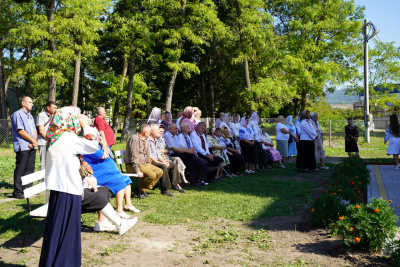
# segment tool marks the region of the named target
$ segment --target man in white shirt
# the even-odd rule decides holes
[[[206,126],[204,122],[199,122],[197,126],[195,131],[194,131],[190,134],[191,140],[200,158],[201,158],[205,159],[208,163],[208,167],[218,167],[222,162],[223,164],[223,159],[217,156],[211,154],[209,150],[209,145],[204,134],[206,129]],[[215,182],[213,178],[210,178],[210,182]]]
[[[177,124],[171,123],[168,128],[163,137],[166,143],[170,147],[171,151],[170,157],[177,157],[181,158],[183,162],[188,169],[190,174],[190,181],[191,185],[195,186],[200,185],[197,181],[198,180],[196,177],[198,172],[201,178],[201,172],[208,170],[208,167],[195,155],[196,153],[195,149],[190,141],[189,145],[181,144],[179,138]]]

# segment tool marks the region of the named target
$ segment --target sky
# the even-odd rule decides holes
[[[390,42],[395,41],[397,46],[400,46],[400,35],[399,30],[400,26],[398,23],[400,22],[399,18],[400,6],[400,0],[354,0],[355,3],[360,6],[365,6],[364,15],[365,13],[365,18],[372,22],[379,30],[378,34],[379,38],[382,42]]]

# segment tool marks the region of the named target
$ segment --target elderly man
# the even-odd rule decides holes
[[[179,157],[183,162],[189,171],[190,177],[190,182],[192,186],[201,186],[201,183],[197,182],[197,180],[202,180],[202,172],[209,170],[208,166],[196,156],[196,152],[194,147],[190,145],[182,145],[179,138],[177,124],[171,123],[168,128],[168,130],[163,137],[167,145],[170,147],[171,151],[170,156],[173,157]],[[199,179],[196,178],[198,173]]]
[[[177,165],[171,161],[167,161],[162,157],[158,148],[158,142],[157,138],[159,137],[159,126],[155,122],[150,124],[151,131],[149,139],[150,154],[150,158],[153,165],[163,170],[163,175],[161,179],[162,193],[168,196],[174,196],[167,190],[171,188],[176,191],[183,193],[186,192],[178,185],[183,181],[181,181]]]
[[[27,96],[24,96],[21,101],[21,109],[13,113],[11,117],[11,121],[13,137],[14,152],[16,153],[16,164],[14,172],[14,188],[13,197],[20,199],[24,199],[21,177],[34,172],[35,166],[36,147],[38,146],[37,139],[37,133],[33,116],[30,113],[33,106],[33,102],[31,98]]]
[[[215,128],[220,127],[220,125],[223,121],[224,123],[225,116],[224,112],[220,112],[219,114],[219,118],[216,120],[215,124]]]
[[[128,172],[135,173],[140,177],[144,177],[140,183],[140,192],[138,187],[134,189],[134,193],[140,198],[144,198],[148,197],[146,190],[153,188],[157,182],[163,175],[163,170],[151,164],[150,152],[149,147],[149,143],[148,139],[150,135],[151,130],[149,125],[145,124],[140,127],[139,132],[131,137],[127,143],[125,153],[125,157],[126,169]]]
[[[37,116],[37,120],[36,125],[38,129],[38,139],[37,139],[40,156],[41,170],[45,169],[46,147],[46,143],[47,139],[46,134],[49,127],[52,116],[57,108],[56,102],[52,101],[48,101],[46,105],[46,110],[42,112]]]
[[[196,130],[191,133],[190,136],[197,153],[198,153],[199,157],[203,158],[204,159],[208,162],[208,167],[218,167],[222,162],[223,164],[223,159],[220,157],[213,155],[209,152],[209,145],[204,134],[206,129],[206,126],[204,122],[199,122],[196,128]],[[211,182],[215,182],[213,178],[209,177],[210,181]]]
[[[111,150],[112,145],[116,145],[114,133],[112,129],[109,125],[105,120],[106,114],[105,109],[102,107],[98,107],[97,112],[98,116],[96,117],[94,121],[94,125],[98,130],[102,139],[102,140],[106,140],[106,146],[108,146]],[[106,150],[105,153],[107,153]]]

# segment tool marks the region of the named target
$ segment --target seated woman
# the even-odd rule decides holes
[[[239,132],[240,144],[242,151],[246,164],[246,168],[245,172],[248,173],[254,173],[253,166],[253,165],[255,161],[254,157],[255,151],[255,143],[254,138],[255,140],[255,134],[252,128],[249,124],[250,120],[250,118],[246,116],[244,116],[241,120]]]
[[[184,110],[182,115],[182,119],[180,120],[179,124],[182,125],[182,123],[186,122],[188,124],[189,128],[189,135],[195,130],[197,123],[193,114],[193,109],[191,106],[187,106]]]
[[[229,130],[228,128],[224,128],[224,134],[220,137],[222,137],[226,145],[227,150],[229,151],[228,156],[231,163],[229,166],[230,170],[233,174],[238,176],[242,176],[243,175],[239,172],[245,164],[244,156],[240,154],[240,150],[236,147],[233,137],[229,135]]]
[[[164,118],[161,122],[161,124],[164,128],[168,128],[169,124],[171,124],[173,119],[172,116],[171,112],[167,111],[165,111],[164,114]]]
[[[225,165],[230,164],[229,159],[226,155],[226,147],[225,142],[221,144],[219,138],[217,138],[214,134],[213,128],[209,128],[207,136],[207,141],[210,146],[212,151],[214,155],[221,157],[221,158],[225,160],[220,164],[220,167],[223,166],[227,166]],[[223,173],[222,168],[220,168],[217,172],[216,179],[222,178],[224,177]],[[217,132],[218,131],[220,135],[221,133],[221,129],[217,126],[216,131]]]
[[[277,162],[281,168],[285,168],[283,164],[282,163],[282,158],[278,150],[274,149],[274,145],[271,138],[268,133],[267,134],[264,126],[261,126],[261,130],[262,130],[261,134],[262,144],[263,149],[267,150],[272,154],[273,162]]]
[[[105,152],[104,147],[99,146],[96,152],[91,154],[84,155],[83,157],[87,163],[91,166],[93,170],[93,174],[97,179],[98,185],[108,187],[116,197],[116,202],[117,206],[116,211],[119,216],[124,219],[128,219],[133,218],[124,212],[124,209],[139,213],[140,211],[132,205],[131,200],[131,181],[129,177],[121,174],[116,164],[111,158],[107,157],[107,153]],[[91,138],[91,136],[98,136],[97,129],[91,128],[92,133],[90,134],[85,133],[85,138]],[[123,207],[122,202],[125,198],[125,204]]]
[[[87,176],[83,179],[83,187],[84,189],[82,195],[82,213],[86,213],[96,211],[98,212],[98,219],[95,224],[94,231],[98,232],[103,231],[112,231],[117,229],[119,234],[122,235],[135,225],[137,221],[137,217],[131,219],[125,220],[120,218],[117,214],[114,209],[109,202],[111,194],[107,187],[98,187],[96,178],[91,175]],[[115,224],[111,224],[110,221],[113,223]]]

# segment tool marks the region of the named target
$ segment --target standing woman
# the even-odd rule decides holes
[[[289,138],[288,145],[288,161],[290,158],[290,156],[296,156],[297,154],[297,150],[296,143],[294,139],[295,138]],[[297,133],[296,128],[293,123],[293,115],[292,117],[291,115],[286,118],[286,125],[292,135],[297,137]]]
[[[320,125],[318,121],[318,115],[316,112],[312,112],[314,113],[311,113],[311,121],[317,133],[318,138],[314,140],[315,144],[315,153],[316,161],[320,160],[321,165],[320,169],[329,169],[329,167],[327,167],[324,165],[325,155],[325,151],[323,147],[323,141],[322,136],[323,134]]]
[[[297,137],[295,136],[290,132],[288,127],[283,124],[284,120],[285,121],[283,116],[281,115],[277,117],[276,134],[276,140],[277,144],[276,149],[279,151],[282,158],[286,158],[286,161],[283,161],[283,163],[287,163],[288,157],[288,145],[289,139],[290,137],[294,139],[294,141],[297,141]]]
[[[96,152],[98,146],[97,142],[78,137],[77,134],[81,131],[81,127],[78,117],[78,109],[71,107],[66,107],[55,110],[54,117],[50,124],[47,134],[47,144],[45,176],[46,176],[46,186],[50,191],[50,197],[48,205],[48,211],[45,223],[45,229],[40,259],[39,266],[81,266],[81,205],[83,188],[82,185],[82,179],[79,171],[80,165],[78,155],[89,154]],[[83,122],[82,127],[87,127]]]
[[[384,138],[385,145],[388,140],[390,142],[389,143],[387,151],[387,155],[393,155],[395,163],[395,169],[400,169],[399,161],[400,139],[400,127],[397,115],[394,114],[390,116],[390,123],[386,130],[386,132]]]
[[[156,107],[154,107],[151,112],[147,122],[147,124],[156,123],[158,125],[160,125],[161,121],[161,109]]]
[[[239,130],[240,144],[244,158],[245,158],[246,168],[245,172],[248,173],[254,173],[253,169],[254,159],[254,144],[255,144],[254,140],[255,136],[254,132],[252,128],[249,124],[250,119],[246,116],[245,116],[243,117],[242,117],[240,125],[241,125]]]
[[[300,116],[300,120],[301,132],[300,140],[298,143],[298,154],[296,160],[296,167],[306,172],[312,171],[316,169],[315,146],[314,140],[318,137],[313,125],[310,120],[310,111],[303,111]]]
[[[351,157],[351,153],[355,151],[356,156],[359,156],[359,151],[357,143],[358,141],[359,134],[357,126],[353,123],[353,118],[349,118],[347,119],[348,123],[349,124],[345,126],[345,134],[346,132],[345,141],[345,152],[347,152],[349,157]]]

